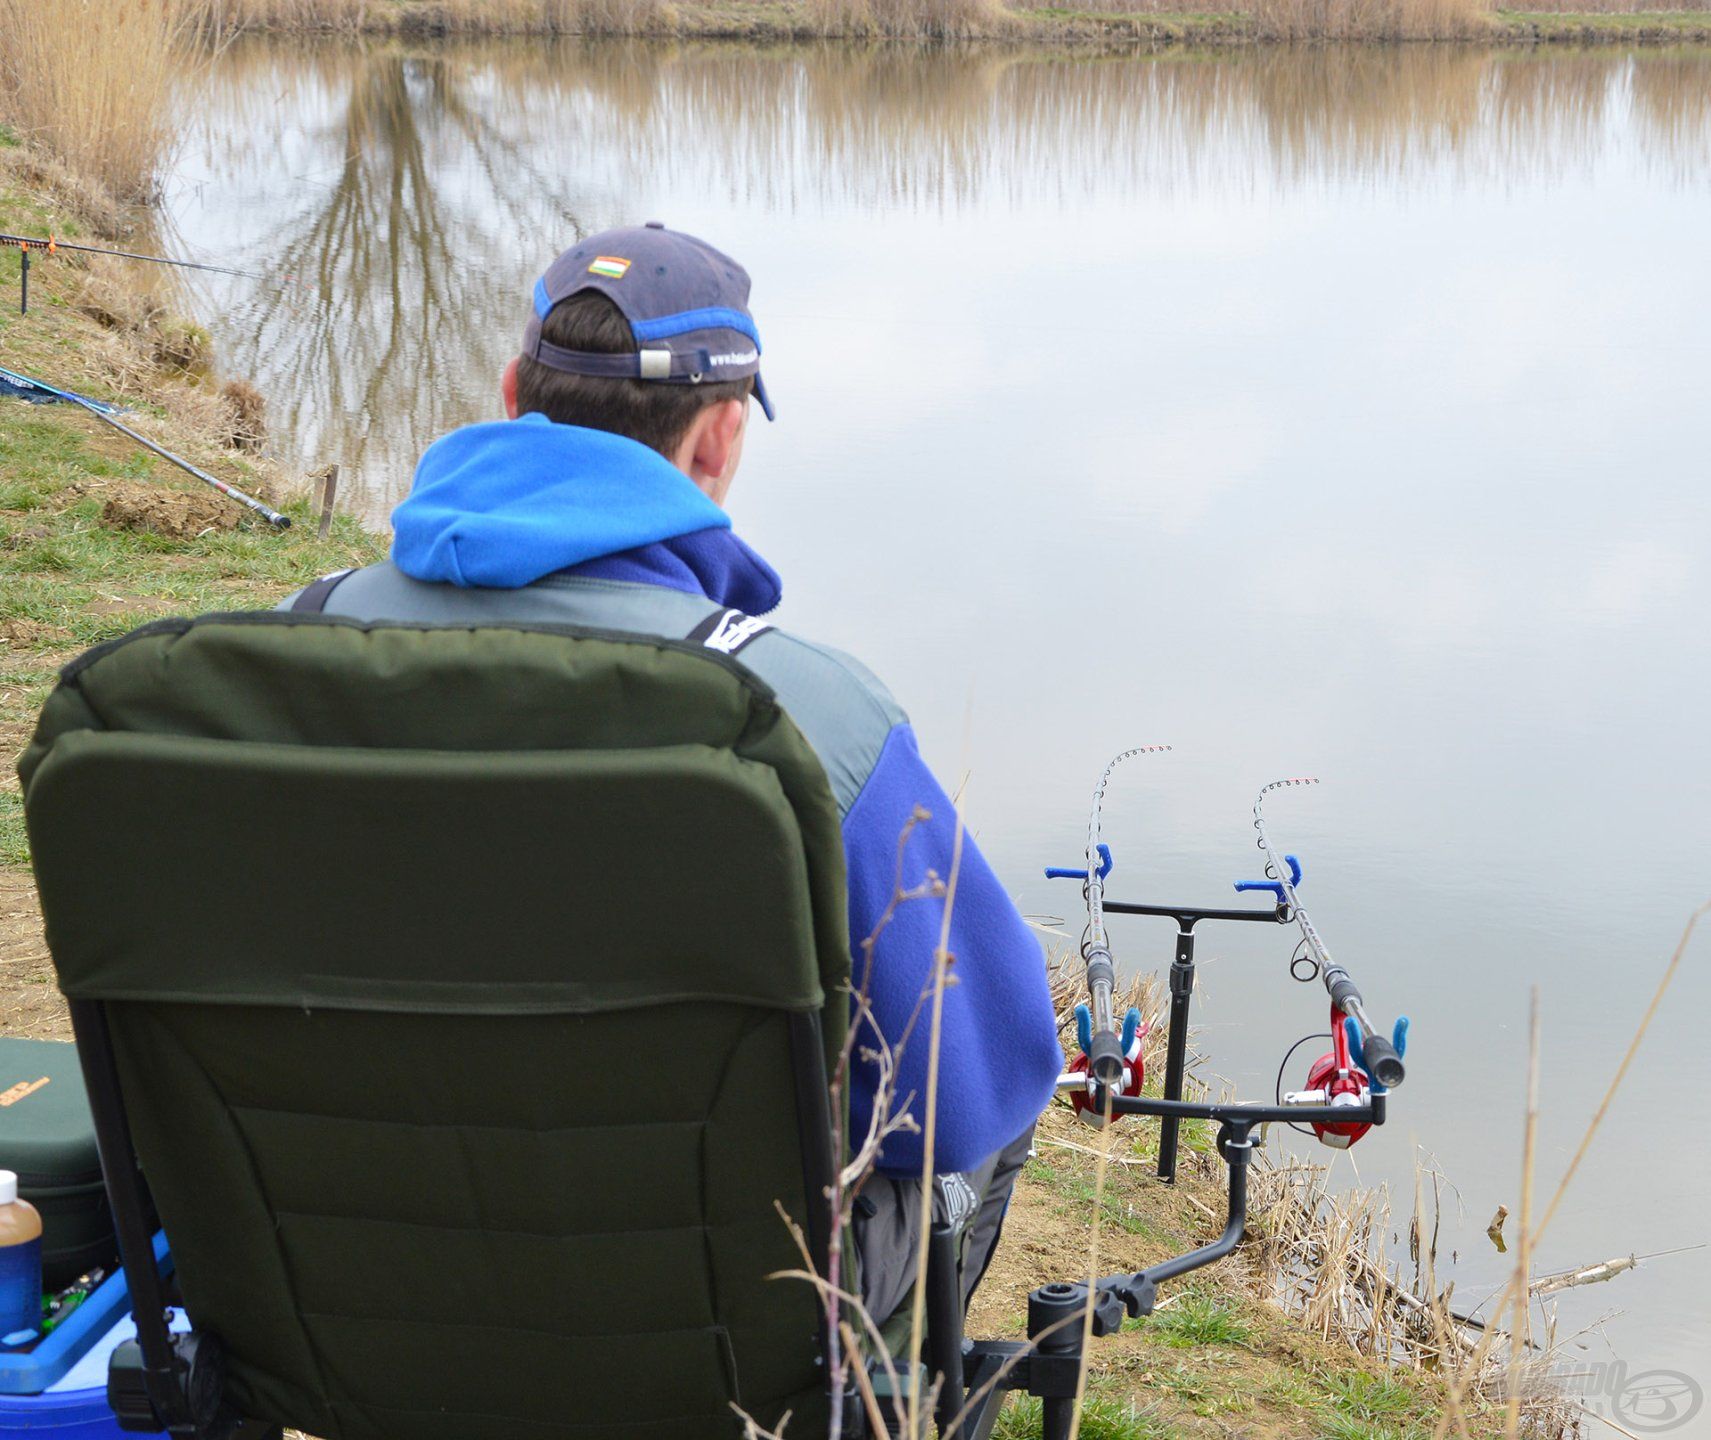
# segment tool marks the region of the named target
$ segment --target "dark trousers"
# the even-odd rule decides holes
[[[852,1228],[860,1267],[860,1292],[864,1306],[876,1324],[883,1325],[905,1301],[916,1278],[920,1245],[921,1179],[874,1174],[868,1178],[856,1203]],[[952,1224],[962,1233],[964,1307],[988,1268],[1000,1237],[1003,1219],[1019,1172],[1032,1150],[1033,1126],[970,1172],[940,1175],[934,1178],[933,1224]]]

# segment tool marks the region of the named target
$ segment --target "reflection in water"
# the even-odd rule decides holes
[[[511,253],[520,235],[578,236],[582,230],[541,150],[525,144],[465,65],[441,54],[328,52],[311,68],[264,66],[269,79],[258,91],[253,64],[231,75],[216,127],[231,140],[214,148],[215,173],[230,177],[271,169],[279,137],[276,121],[265,114],[293,91],[297,109],[313,121],[306,131],[308,158],[326,161],[303,177],[260,243],[272,271],[289,282],[266,288],[234,315],[233,333],[221,336],[230,369],[276,378],[271,389],[292,421],[295,442],[303,456],[338,457],[359,476],[371,447],[389,458],[409,453],[461,419],[461,387],[473,370],[492,379],[508,357],[510,336],[492,325],[490,257]],[[276,96],[272,107],[252,102],[264,93]]]
[[[1502,51],[1447,46],[1269,49],[1211,56],[1069,59],[1009,50],[832,46],[751,52],[726,46],[557,43],[401,47],[237,45],[221,59],[191,169],[203,177],[181,206],[242,207],[249,228],[235,242],[296,282],[247,296],[234,287],[218,341],[231,370],[256,376],[291,423],[290,443],[305,464],[337,457],[353,470],[378,516],[405,485],[412,456],[429,438],[491,406],[492,382],[516,330],[515,300],[545,255],[593,226],[629,220],[638,177],[652,190],[692,187],[735,206],[773,210],[1048,206],[1097,195],[1295,188],[1352,181],[1375,187],[1444,179],[1466,183],[1585,167],[1628,147],[1679,182],[1704,179],[1711,156],[1711,54]]]

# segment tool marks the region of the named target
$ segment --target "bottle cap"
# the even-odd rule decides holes
[[[17,1201],[18,1195],[18,1182],[17,1175],[13,1172],[5,1170],[0,1170],[0,1205],[9,1205]]]

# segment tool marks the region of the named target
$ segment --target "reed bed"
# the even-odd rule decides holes
[[[671,33],[676,27],[676,15],[667,0],[410,0],[410,4],[395,0],[207,0],[207,28],[222,36],[248,31],[486,35],[527,34],[631,36]]]
[[[160,169],[183,120],[172,102],[193,54],[193,41],[202,17],[202,0],[162,0],[114,5],[100,0],[58,0],[50,5],[31,0],[0,0],[0,114],[15,131],[84,179],[101,185],[120,203],[154,199]]]
[[[1462,40],[1479,38],[1492,28],[1492,14],[1486,0],[1251,0],[1246,7],[1258,37],[1276,41],[1343,41]]]
[[[808,27],[828,36],[864,36],[933,41],[961,40],[996,37],[1014,25],[1014,17],[996,0],[805,0],[804,14]]]

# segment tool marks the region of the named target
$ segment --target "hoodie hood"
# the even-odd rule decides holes
[[[413,579],[465,587],[520,588],[553,573],[697,532],[730,531],[729,516],[658,452],[624,436],[551,422],[536,413],[513,420],[475,424],[452,432],[430,446],[417,466],[410,494],[393,512],[393,563]],[[707,536],[708,545],[728,538],[764,566],[735,536]]]

